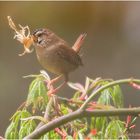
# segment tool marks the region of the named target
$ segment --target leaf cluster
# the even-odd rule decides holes
[[[21,139],[28,135],[40,126],[46,124],[50,121],[70,113],[80,108],[82,104],[86,101],[86,99],[98,89],[103,86],[113,81],[109,79],[104,79],[98,78],[94,80],[87,77],[84,85],[77,83],[68,83],[69,87],[75,90],[73,97],[69,99],[55,95],[52,96],[48,95],[48,90],[45,82],[46,78],[43,74],[39,74],[31,77],[35,77],[34,78],[29,87],[29,91],[25,105],[21,108],[18,109],[12,117],[10,121],[11,121],[5,133],[5,138],[10,139]],[[98,139],[128,139],[128,135],[126,125],[126,123],[118,117],[95,117],[94,116],[90,117],[80,118],[60,126],[60,127],[50,131],[41,137],[40,139]],[[100,94],[98,98],[93,98],[88,104],[86,110],[91,111],[95,109],[110,109],[114,108],[114,109],[123,107],[123,95],[121,89],[119,85],[116,85],[103,90]]]

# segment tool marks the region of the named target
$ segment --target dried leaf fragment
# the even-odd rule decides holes
[[[19,27],[20,29],[17,28],[10,16],[7,16],[7,17],[9,24],[10,28],[14,30],[16,34],[15,33],[14,39],[16,39],[21,43],[24,45],[24,51],[21,55],[20,53],[19,56],[22,56],[26,54],[27,53],[32,53],[30,52],[34,51],[29,49],[33,43],[33,40],[31,35],[30,34],[30,30],[28,26],[26,26],[24,27],[19,24]],[[26,34],[27,31],[27,36]]]

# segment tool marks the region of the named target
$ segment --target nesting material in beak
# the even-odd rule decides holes
[[[21,29],[17,29],[17,28],[10,16],[7,16],[10,28],[14,30],[15,32],[14,40],[15,39],[16,39],[21,43],[23,44],[24,48],[24,52],[18,55],[21,56],[22,56],[26,54],[27,53],[31,53],[33,50],[34,49],[30,50],[30,48],[33,43],[33,39],[31,35],[30,34],[30,30],[28,26],[26,26],[24,27],[19,24],[19,28]],[[27,36],[26,34],[27,31]]]

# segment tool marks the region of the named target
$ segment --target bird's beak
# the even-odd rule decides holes
[[[32,38],[34,42],[37,42],[37,37],[35,35],[31,35],[31,39]]]

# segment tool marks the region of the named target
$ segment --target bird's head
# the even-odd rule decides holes
[[[52,32],[50,30],[43,28],[39,29],[37,29],[33,32],[32,36],[33,40],[33,42],[35,46],[46,47],[46,45],[51,41],[50,38],[51,34],[52,36]]]

